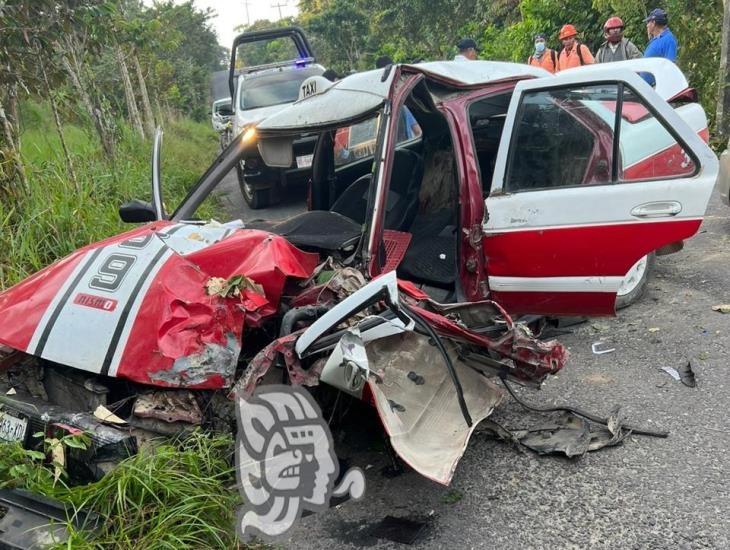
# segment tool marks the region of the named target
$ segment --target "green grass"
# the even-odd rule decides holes
[[[160,445],[153,451],[143,451],[123,462],[100,481],[87,485],[70,487],[61,482],[53,482],[52,468],[28,451],[24,451],[16,444],[0,444],[0,487],[7,486],[26,488],[64,502],[73,510],[93,512],[101,516],[100,526],[94,531],[78,529],[69,524],[70,538],[62,547],[77,549],[127,549],[236,548],[237,544],[235,532],[235,514],[240,501],[233,466],[233,438],[228,435],[210,436],[198,431],[181,440]]]
[[[22,110],[28,121],[21,136],[22,153],[28,175],[30,190],[27,196],[14,202],[0,201],[0,291],[18,282],[39,269],[85,245],[129,229],[118,217],[118,207],[127,200],[134,198],[149,200],[151,194],[150,173],[151,141],[142,139],[126,127],[122,127],[117,145],[118,151],[113,163],[104,158],[95,136],[87,129],[70,124],[66,125],[64,134],[71,154],[79,186],[78,190],[69,178],[61,150],[59,138],[52,124],[50,114],[42,105],[32,104]],[[185,195],[189,188],[205,170],[217,153],[217,137],[209,125],[183,119],[166,122],[162,153],[162,182],[166,205],[171,211]]]

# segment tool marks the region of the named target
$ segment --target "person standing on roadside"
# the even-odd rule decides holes
[[[603,28],[605,41],[599,49],[595,57],[597,63],[603,63],[628,60],[642,57],[641,51],[628,39],[624,37],[624,23],[620,17],[613,16],[606,21]]]
[[[659,8],[652,10],[645,20],[647,29],[648,36],[650,40],[643,57],[662,57],[674,62],[676,62],[678,47],[676,39],[671,31],[668,27],[668,16],[667,12]]]
[[[546,35],[543,33],[539,33],[535,35],[534,42],[534,52],[528,59],[528,65],[539,67],[544,69],[552,73],[555,73],[557,69],[557,52],[546,45]]]
[[[558,57],[558,66],[557,71],[560,71],[571,68],[595,63],[595,60],[588,47],[580,42],[577,37],[578,33],[576,28],[571,24],[566,24],[561,29],[559,35],[559,39],[564,46]]]
[[[458,54],[454,58],[454,60],[459,61],[468,61],[477,59],[477,55],[479,50],[476,43],[473,39],[469,38],[462,38],[457,44]]]

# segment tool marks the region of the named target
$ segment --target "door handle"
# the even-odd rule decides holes
[[[632,216],[640,218],[649,218],[670,217],[679,214],[682,210],[682,204],[676,201],[657,201],[655,202],[650,202],[639,205],[633,208],[630,213]]]

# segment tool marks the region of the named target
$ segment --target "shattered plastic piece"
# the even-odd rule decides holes
[[[730,304],[720,304],[712,307],[712,310],[718,312],[725,314],[730,313]]]
[[[120,425],[125,425],[128,423],[118,416],[102,405],[99,405],[94,412],[94,417],[98,419],[103,422],[111,424]]]
[[[691,366],[691,362],[687,361],[689,362],[678,370],[680,380],[685,386],[693,388],[696,387],[696,382],[695,375],[693,371]]]
[[[10,388],[6,393],[6,395],[16,395],[17,393],[17,392],[14,388]]]
[[[177,422],[186,422],[190,424],[198,425],[202,423],[202,413],[196,399],[192,392],[180,390],[171,390],[167,391],[158,391],[140,395],[137,398],[134,406],[133,414],[141,418],[151,418],[170,423]]]
[[[604,344],[603,342],[594,342],[591,347],[593,354],[597,355],[601,355],[610,353],[615,352],[615,348],[607,348],[601,349]]]
[[[670,367],[662,367],[660,370],[664,371],[677,381],[680,381],[680,377],[679,373],[676,368]]]

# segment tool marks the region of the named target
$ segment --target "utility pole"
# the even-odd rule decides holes
[[[721,52],[719,85],[720,85],[717,110],[717,128],[720,135],[726,140],[730,135],[730,1],[725,0],[724,5],[724,11]]]
[[[282,2],[281,0],[275,4],[272,4],[271,7],[276,8],[278,8],[279,15],[279,19],[282,19],[283,17],[282,13],[281,8],[287,6],[287,2],[285,1]]]
[[[250,21],[249,8],[250,0],[243,0],[243,4],[245,8],[246,14],[246,27],[250,26]]]

